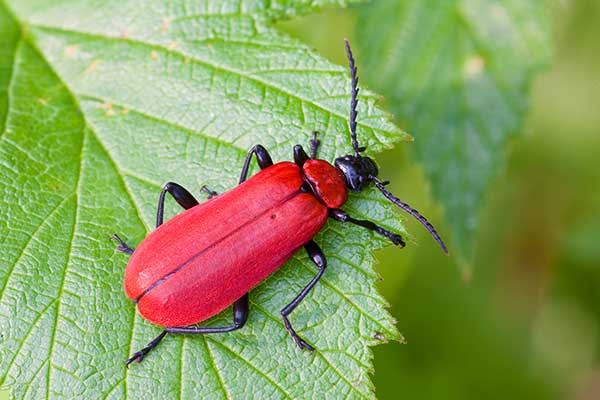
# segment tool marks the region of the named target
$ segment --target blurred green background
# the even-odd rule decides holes
[[[600,62],[600,2],[596,0],[565,1],[552,3],[553,61],[535,80],[530,97],[530,108],[522,134],[512,141],[507,151],[507,164],[492,184],[480,213],[481,225],[477,237],[472,279],[464,281],[453,257],[444,257],[424,230],[412,221],[408,221],[416,242],[401,250],[389,248],[379,253],[382,292],[392,305],[392,313],[398,320],[398,326],[407,339],[407,344],[392,343],[375,348],[375,382],[379,399],[600,399],[600,243]],[[422,169],[407,150],[412,144],[402,144],[378,157],[383,177],[392,181],[391,190],[431,219],[440,232],[449,232],[442,219],[442,210],[432,201]],[[356,10],[333,10],[279,24],[283,29],[315,47],[323,54],[342,65],[346,63],[341,42],[344,37],[355,38],[361,27],[355,27]]]

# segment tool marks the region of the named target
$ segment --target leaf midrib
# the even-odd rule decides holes
[[[140,222],[148,233],[149,228],[141,215],[141,211],[137,203],[130,192],[121,172],[112,156],[108,151],[102,141],[88,122],[86,114],[82,112],[82,120],[83,118],[81,144],[76,186],[75,194],[76,198],[75,215],[71,241],[69,241],[69,249],[67,253],[67,260],[61,281],[59,287],[56,310],[48,355],[47,359],[48,365],[46,392],[47,398],[51,390],[51,380],[50,380],[52,365],[54,342],[60,311],[63,287],[65,281],[72,255],[73,240],[76,234],[77,223],[79,216],[79,188],[83,165],[83,151],[85,144],[86,136],[86,131],[93,135],[106,154],[117,174],[136,212]],[[71,100],[76,107],[81,108],[77,97],[68,84],[63,80],[61,76],[52,66],[52,65],[30,36],[25,36],[21,34],[20,39],[21,43],[26,42],[31,46],[45,63],[48,68],[62,85],[68,93]],[[137,319],[135,311],[132,320],[132,326],[129,331],[130,337],[129,342],[131,347],[135,325]],[[123,390],[127,391],[127,372],[124,367],[124,375],[122,381],[126,382]],[[6,277],[6,283],[10,277],[10,273]],[[7,117],[11,110],[7,109]],[[15,22],[20,25],[19,21],[15,19]],[[12,11],[7,7],[9,13]],[[42,225],[47,219],[46,217]]]
[[[73,254],[73,244],[77,231],[79,218],[80,185],[81,181],[83,158],[83,150],[85,146],[86,136],[86,126],[83,125],[82,130],[81,147],[79,153],[79,159],[77,175],[77,180],[75,186],[75,214],[73,222],[72,232],[67,253],[67,258],[64,270],[58,286],[56,312],[55,312],[53,328],[50,337],[50,343],[48,353],[48,370],[46,380],[46,399],[50,398],[51,388],[51,373],[53,365],[53,355],[59,316],[63,297],[64,286],[69,267],[71,263]]]

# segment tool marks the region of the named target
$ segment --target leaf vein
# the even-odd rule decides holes
[[[283,394],[285,398],[290,398],[283,388],[276,383],[275,380],[270,377],[264,372],[257,368],[256,366],[236,352],[231,349],[223,343],[208,336],[205,337],[212,342],[218,345],[232,355],[240,360],[254,370],[260,375],[264,377],[269,383],[281,393]]]
[[[320,356],[326,364],[328,364],[332,369],[340,378],[342,380],[354,391],[358,392],[363,398],[367,398],[367,396],[357,388],[349,381],[346,378],[338,369],[334,368],[329,361],[319,350],[315,348],[314,353]],[[277,323],[279,325],[281,325],[282,329],[285,329],[282,319],[276,317],[270,313],[262,306],[255,302],[251,304],[260,311],[266,316]]]
[[[224,394],[226,399],[232,399],[228,392],[225,384],[219,372],[219,370],[216,364],[216,360],[211,350],[207,339],[205,335],[201,335],[204,342],[207,352],[208,359],[211,364],[215,375]]]
[[[304,98],[297,93],[287,90],[273,82],[269,82],[256,76],[248,74],[244,71],[233,67],[215,63],[199,57],[197,55],[190,57],[181,51],[169,48],[157,43],[149,43],[138,39],[126,38],[104,34],[94,33],[36,23],[34,26],[42,30],[69,33],[75,35],[90,37],[108,41],[120,41],[128,43],[132,45],[137,45],[154,49],[159,49],[165,53],[180,57],[183,59],[188,59],[217,71],[230,74],[264,86],[289,97],[295,99],[301,103],[305,103],[320,111],[340,119],[346,121],[348,117],[328,108],[323,105],[318,103],[311,99]],[[357,120],[358,126],[371,131],[376,129]],[[381,128],[376,128],[387,135],[392,136],[398,132],[388,131]],[[379,140],[376,135],[374,137]]]
[[[15,261],[5,275],[5,279],[0,289],[0,304],[3,299],[4,294],[6,286],[12,274],[21,260],[25,255],[25,253],[34,240],[38,240],[37,236],[39,232],[47,223],[48,219],[50,219],[53,214],[68,200],[76,193],[71,193],[63,198],[57,205],[50,210],[47,215],[41,218],[42,219],[41,224],[37,226],[19,253],[19,255]]]
[[[49,360],[46,382],[46,398],[50,398],[51,388],[51,372],[53,368],[56,368],[52,361],[54,357],[54,345],[56,341],[56,337],[59,320],[62,296],[68,270],[72,260],[73,244],[77,231],[77,227],[80,216],[79,214],[80,210],[79,206],[81,193],[80,190],[81,178],[83,171],[83,154],[85,146],[87,126],[83,125],[82,130],[81,147],[79,153],[79,160],[75,193],[75,216],[73,221],[71,239],[68,244],[67,259],[63,273],[59,285],[59,289],[57,293],[57,304],[52,332],[50,336],[50,345],[48,351],[48,362]],[[74,97],[72,101],[76,101]]]

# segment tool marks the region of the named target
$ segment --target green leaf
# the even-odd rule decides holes
[[[316,239],[328,256],[329,267],[320,284],[292,315],[292,323],[317,350],[312,354],[300,351],[284,329],[279,311],[317,272],[302,252],[251,293],[251,314],[245,328],[229,334],[194,337],[169,336],[143,362],[126,369],[123,361],[161,331],[143,319],[123,293],[122,281],[127,259],[108,238],[115,231],[135,246],[152,230],[158,192],[166,181],[177,181],[198,195],[201,184],[221,192],[234,187],[247,150],[258,142],[268,147],[275,160],[290,159],[293,144],[307,143],[312,129],[321,130],[321,157],[330,160],[351,148],[348,132],[349,84],[346,67],[331,64],[299,42],[279,33],[268,24],[275,18],[311,10],[315,2],[169,1],[5,1],[0,1],[0,228],[0,383],[18,398],[373,398],[371,344],[400,337],[381,297],[376,291],[372,252],[386,243],[363,229],[330,222]],[[375,95],[365,92],[360,99],[359,120],[360,140],[374,153],[405,137],[375,105]],[[348,211],[402,231],[396,215],[374,191],[350,197]],[[231,321],[230,309],[207,323],[220,326]],[[170,201],[168,215],[181,211]]]
[[[364,80],[387,97],[392,111],[414,137],[416,156],[421,161],[430,180],[434,197],[442,203],[447,221],[453,233],[453,249],[468,262],[472,255],[474,235],[478,222],[478,211],[490,182],[502,167],[505,159],[505,150],[510,138],[520,132],[527,104],[527,95],[532,78],[548,60],[549,48],[548,19],[545,0],[524,1],[518,0],[461,0],[442,2],[431,0],[383,0],[361,8],[357,36]]]

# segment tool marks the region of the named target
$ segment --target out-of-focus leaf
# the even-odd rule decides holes
[[[312,129],[321,130],[321,157],[328,160],[349,150],[348,126],[349,84],[346,67],[334,65],[268,25],[272,19],[313,9],[315,2],[209,1],[0,1],[0,275],[0,382],[18,398],[318,398],[372,398],[372,355],[368,347],[382,340],[399,338],[394,324],[374,286],[371,250],[386,243],[363,229],[330,223],[316,239],[329,257],[329,267],[322,282],[291,317],[296,328],[317,350],[311,355],[298,349],[284,329],[279,311],[317,272],[302,251],[251,294],[251,312],[247,327],[234,333],[199,337],[168,337],[142,364],[126,369],[123,361],[161,331],[137,315],[134,304],[126,298],[121,285],[127,258],[116,252],[108,237],[116,231],[135,246],[152,228],[157,197],[162,184],[173,179],[196,192],[203,183],[220,192],[233,187],[248,148],[262,142],[277,160],[290,159],[292,144],[307,143]],[[372,151],[379,151],[404,136],[375,105],[374,95],[366,92],[361,98],[359,119],[360,139]],[[379,195],[373,191],[352,197],[348,210],[400,230],[396,217]],[[208,322],[215,325],[230,323],[229,311]]]
[[[471,257],[474,233],[478,223],[477,215],[487,187],[503,163],[508,139],[521,131],[530,81],[548,60],[549,48],[548,20],[545,0],[522,1],[518,0],[461,0],[440,2],[432,0],[382,0],[361,8],[355,37],[360,49],[362,75],[372,88],[378,90],[388,98],[390,108],[415,139],[415,152],[431,181],[433,195],[443,205],[446,219],[453,233],[453,249],[468,262]]]

